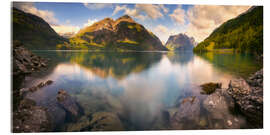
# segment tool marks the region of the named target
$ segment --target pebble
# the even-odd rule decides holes
[[[227,124],[230,126],[232,126],[232,124],[231,120],[227,120]]]

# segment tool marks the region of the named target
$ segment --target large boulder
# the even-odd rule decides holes
[[[229,129],[234,128],[239,129],[244,123],[243,119],[240,118],[231,114],[229,110],[233,110],[235,106],[234,102],[231,96],[229,96],[225,89],[217,89],[214,93],[208,96],[207,97],[203,102],[203,107],[207,110],[208,114],[208,128],[212,128],[215,129],[220,128],[222,129],[231,128]]]
[[[244,79],[239,79],[230,81],[229,85],[228,92],[234,99],[236,103],[240,108],[241,112],[248,118],[248,121],[252,122],[254,126],[258,128],[262,128],[263,124],[263,71],[261,70],[252,75],[246,82]]]
[[[198,98],[194,97],[189,97],[184,99],[183,99],[178,110],[173,116],[170,120],[171,126],[174,129],[193,129],[197,126],[196,123],[199,123],[200,115],[200,102]],[[186,124],[188,123],[194,123],[192,124]]]

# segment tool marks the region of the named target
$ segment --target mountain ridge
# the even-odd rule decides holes
[[[25,48],[32,50],[52,49],[56,49],[56,44],[66,41],[66,39],[57,34],[46,21],[39,17],[30,13],[27,13],[21,10],[14,7],[12,9],[12,30],[13,34],[12,38],[13,40],[17,40],[23,43]]]
[[[161,51],[165,51],[168,49],[164,46],[163,46],[159,38],[149,31],[142,25],[133,20],[130,16],[124,15],[115,20],[111,18],[105,18],[102,20],[80,30],[76,35],[69,39],[69,43],[64,44],[57,47],[63,49],[84,49],[107,50],[112,50],[121,51],[125,50],[142,51],[149,51],[156,50]]]

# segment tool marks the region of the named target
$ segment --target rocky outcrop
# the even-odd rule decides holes
[[[192,51],[192,50],[196,45],[197,44],[194,39],[193,37],[189,37],[185,34],[180,33],[177,35],[170,36],[168,40],[165,45],[169,50],[182,51]]]
[[[37,106],[35,102],[33,100],[27,99],[23,99],[20,103],[19,107],[18,107],[17,111],[13,112],[13,128],[12,126],[13,132],[47,132],[52,131],[51,119],[46,109],[40,106]]]
[[[14,42],[13,40],[13,49],[12,56],[13,54],[12,61],[12,73],[13,93],[13,109],[17,110],[16,109],[21,99],[21,94],[19,90],[20,88],[21,90],[21,86],[20,86],[26,75],[30,74],[34,72],[39,71],[43,69],[47,66],[47,60],[44,59],[34,54],[30,51],[24,48],[24,45],[20,42],[15,40]]]
[[[262,128],[263,124],[263,69],[261,69],[261,70],[252,75],[251,77],[247,79],[247,81],[243,79],[232,80],[229,85],[228,92],[233,98],[243,114],[247,117],[249,121],[253,123],[255,127]]]
[[[35,55],[31,52],[29,50],[25,49],[23,44],[22,43],[18,41],[14,41],[13,44],[13,72],[13,76],[17,76],[31,73],[32,72],[37,71],[47,66],[47,60],[44,59],[36,55]]]

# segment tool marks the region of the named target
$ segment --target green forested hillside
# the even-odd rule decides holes
[[[23,43],[26,48],[31,50],[50,49],[55,49],[57,44],[61,43],[66,40],[65,39],[57,34],[50,26],[50,25],[41,18],[32,14],[26,13],[18,9],[14,8],[12,10],[12,31],[13,37],[12,35],[13,41],[17,40]]]
[[[226,50],[226,49],[235,51],[240,52],[248,52],[252,53],[261,54],[263,53],[263,7],[261,6],[257,6],[255,7],[251,7],[249,10],[235,18],[228,21],[223,24],[212,32],[212,34],[202,42],[198,44],[196,48],[194,48],[194,52],[199,51],[199,52],[204,51],[211,51],[223,49]]]

